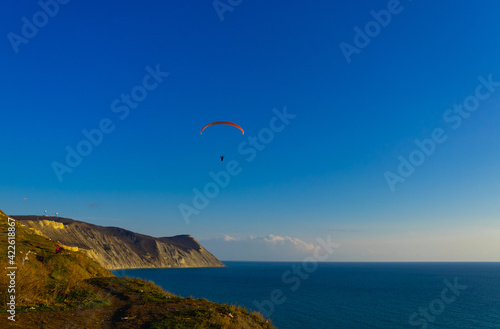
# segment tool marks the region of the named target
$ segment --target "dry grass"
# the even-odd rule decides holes
[[[182,306],[176,310],[167,313],[160,319],[151,324],[150,329],[183,328],[190,328],[194,329],[203,328],[226,329],[255,329],[260,328],[273,329],[271,322],[263,317],[260,313],[254,312],[250,312],[245,308],[227,304],[219,304],[203,299],[196,299],[188,298],[182,300]],[[174,300],[173,303],[180,303]]]
[[[55,255],[56,243],[36,234],[31,230],[18,224],[16,224],[16,256],[15,260],[17,268],[15,282],[16,308],[38,307],[47,308],[63,308],[96,303],[106,303],[105,298],[96,287],[89,284],[83,280],[94,277],[112,276],[111,272],[106,270],[89,258],[78,252],[65,252]],[[8,228],[6,216],[0,212],[0,263],[0,296],[1,308],[4,309],[10,295],[8,291],[9,284],[8,269],[8,261],[7,254],[8,242],[6,233]]]

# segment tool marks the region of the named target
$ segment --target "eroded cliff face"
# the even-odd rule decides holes
[[[31,216],[11,216],[26,226],[66,247],[84,252],[107,269],[142,268],[177,267],[220,267],[225,265],[205,249],[190,235],[157,238],[132,232],[127,230],[115,227],[104,227],[70,219],[57,217]]]

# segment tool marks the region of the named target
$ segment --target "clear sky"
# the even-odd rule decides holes
[[[500,33],[498,1],[438,3],[434,1],[265,1],[227,0],[198,2],[180,1],[40,1],[11,1],[0,14],[3,39],[0,64],[2,97],[0,153],[0,209],[9,214],[55,214],[105,226],[116,226],[156,237],[190,233],[221,260],[303,260],[328,236],[340,245],[328,260],[379,261],[500,261]],[[201,127],[218,119],[240,123],[246,134],[231,126],[212,126],[200,135]],[[231,179],[223,188],[215,184],[210,171]],[[203,195],[194,205],[195,188]]]

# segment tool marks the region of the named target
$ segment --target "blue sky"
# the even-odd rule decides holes
[[[12,3],[0,15],[4,38],[1,48],[2,128],[0,174],[0,208],[8,214],[40,214],[44,211],[105,226],[117,226],[152,236],[191,234],[218,257],[227,260],[302,260],[327,235],[341,245],[330,260],[402,261],[429,260],[500,261],[500,175],[500,85],[500,29],[497,16],[500,6],[496,1],[445,3],[426,1],[363,1],[345,2],[319,1],[219,1],[232,10],[217,13],[212,2],[123,1],[115,3],[73,1],[63,4],[44,0],[53,18],[36,3]],[[192,203],[194,192],[213,182],[209,173],[225,171],[230,162],[242,168],[206,207],[198,210]],[[249,148],[250,138],[266,138],[271,119],[285,110],[294,117],[251,159],[240,150]],[[207,123],[220,120],[236,122],[245,129],[245,136],[233,127],[215,126],[200,135],[199,130]],[[108,130],[94,146],[82,132],[97,129],[105,122]],[[414,142],[429,141],[437,130],[443,137],[424,153]],[[66,161],[69,148],[77,150],[88,152],[70,167]],[[182,203],[199,211],[186,222],[178,208]],[[401,159],[411,160],[419,164],[400,174]],[[53,167],[56,162],[72,171],[58,176]],[[340,46],[348,44],[358,50],[346,57]],[[468,109],[452,111],[465,102]]]

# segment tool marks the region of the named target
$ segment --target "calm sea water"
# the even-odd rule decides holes
[[[280,329],[329,328],[352,329],[375,328],[385,329],[400,328],[430,328],[463,329],[500,328],[500,263],[329,263],[309,264],[282,262],[227,262],[224,268],[114,270],[114,275],[136,277],[152,281],[174,294],[206,299],[222,303],[229,303],[260,311],[271,318],[275,326]]]

